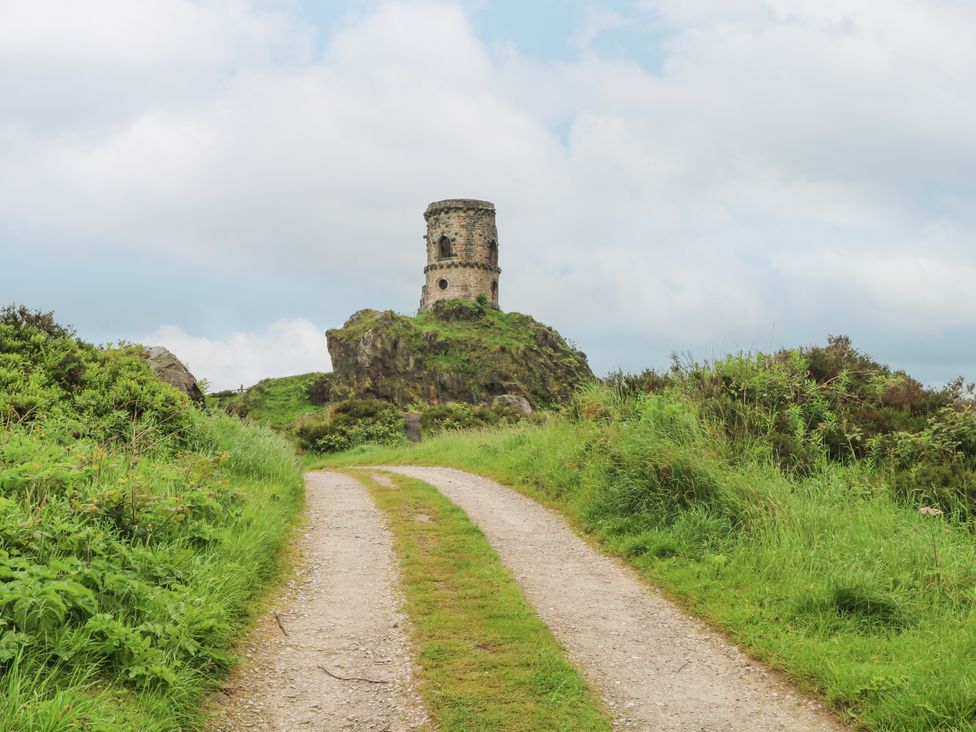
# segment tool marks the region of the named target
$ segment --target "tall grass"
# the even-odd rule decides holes
[[[929,515],[892,489],[892,471],[875,461],[815,459],[803,470],[788,470],[762,435],[732,437],[726,425],[677,388],[653,395],[627,396],[606,387],[594,387],[579,396],[571,409],[540,424],[442,434],[416,445],[397,448],[361,448],[329,460],[333,464],[417,463],[455,466],[497,478],[568,514],[579,528],[634,565],[649,580],[772,666],[781,668],[864,727],[877,730],[976,730],[976,544],[969,524],[946,515]]]
[[[132,538],[105,533],[104,520],[97,514],[87,519],[83,510],[74,512],[53,491],[34,522],[47,534],[43,547],[16,549],[10,544],[11,526],[3,523],[0,532],[12,557],[31,556],[26,570],[15,570],[4,591],[21,595],[2,598],[14,621],[5,621],[4,639],[21,644],[0,679],[0,730],[54,729],[169,730],[196,728],[202,724],[200,701],[232,662],[231,648],[248,626],[255,599],[279,568],[281,553],[304,501],[300,471],[289,443],[268,428],[245,425],[233,417],[201,417],[188,454],[143,455],[132,470],[142,487],[134,499],[137,506],[161,506],[150,518],[137,507],[139,526],[155,526],[156,533],[137,532]],[[23,587],[38,587],[38,602],[57,603],[56,591],[68,586],[88,598],[84,607],[70,608],[59,627],[47,628],[16,609],[31,597]],[[92,483],[67,489],[80,495],[99,496],[125,481],[136,483],[125,458],[92,444],[88,449],[104,457]],[[220,467],[200,475],[193,490],[187,491],[188,475],[213,461]],[[166,527],[168,504],[178,511]],[[9,509],[2,520],[13,521]],[[27,586],[25,576],[38,578]],[[49,606],[37,604],[36,614]]]
[[[139,347],[98,349],[77,339],[48,314],[11,307],[0,309],[0,729],[178,730],[202,725],[199,703],[205,690],[216,683],[232,662],[231,647],[245,627],[255,599],[276,568],[281,548],[303,502],[300,468],[288,443],[267,428],[248,426],[230,417],[203,414],[181,393],[156,378]]]

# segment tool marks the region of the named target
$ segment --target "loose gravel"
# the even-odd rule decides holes
[[[429,728],[429,723],[414,686],[414,665],[404,630],[407,621],[401,611],[391,534],[365,489],[356,479],[333,473],[306,473],[308,523],[300,542],[301,566],[276,608],[263,617],[245,647],[242,668],[225,684],[224,695],[215,701],[210,729],[226,732],[245,730],[291,731],[296,730],[340,730],[396,732]]]

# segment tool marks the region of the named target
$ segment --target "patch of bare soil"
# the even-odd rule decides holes
[[[448,468],[382,467],[432,484],[463,509],[481,529],[572,660],[603,695],[618,728],[699,732],[737,732],[831,730],[844,729],[826,708],[803,695],[658,594],[623,563],[599,553],[574,533],[563,519],[527,497],[487,479]]]
[[[244,664],[225,684],[225,696],[217,699],[210,729],[228,732],[243,730],[293,731],[308,730],[402,731],[428,728],[427,718],[413,685],[414,664],[404,629],[391,535],[362,484],[347,476],[331,473],[307,473],[306,482],[309,521],[300,542],[301,566],[283,599],[261,621],[244,648]]]

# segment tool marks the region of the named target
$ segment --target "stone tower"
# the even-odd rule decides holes
[[[485,296],[493,307],[498,308],[499,301],[498,288],[499,277],[497,231],[495,221],[495,207],[491,202],[468,199],[450,199],[430,203],[424,214],[427,225],[427,264],[425,268],[426,283],[423,288],[420,304],[420,312],[430,309],[436,301],[455,299],[474,301],[481,295]]]

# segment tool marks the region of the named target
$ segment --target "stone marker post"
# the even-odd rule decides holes
[[[413,413],[407,413],[405,416],[405,435],[410,442],[416,443],[421,441],[421,430],[420,415]]]

